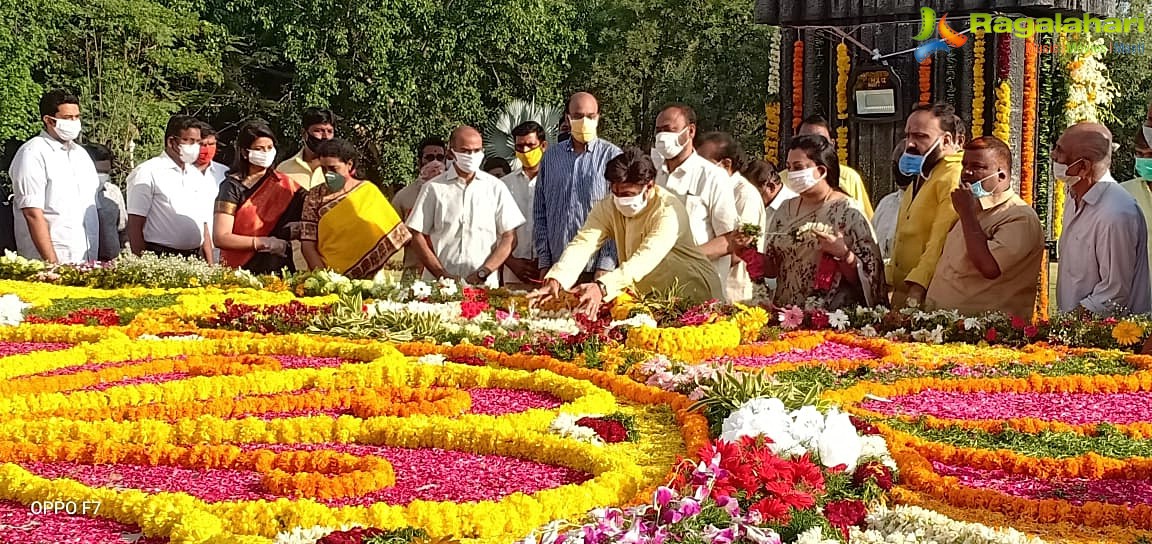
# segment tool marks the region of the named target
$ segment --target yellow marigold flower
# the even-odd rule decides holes
[[[1137,344],[1143,336],[1145,331],[1141,326],[1133,322],[1125,320],[1117,324],[1112,331],[1112,336],[1120,345],[1125,346]]]

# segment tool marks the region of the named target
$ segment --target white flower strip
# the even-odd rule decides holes
[[[579,414],[573,414],[561,413],[554,419],[549,428],[549,432],[565,438],[568,438],[596,445],[603,445],[603,442],[594,430],[577,424],[579,420],[585,417],[603,417],[603,415]]]
[[[1047,544],[1044,540],[1030,536],[1010,528],[998,529],[979,524],[954,520],[936,512],[913,506],[898,506],[890,508],[878,505],[873,507],[867,517],[867,531],[853,528],[850,533],[849,544]]]

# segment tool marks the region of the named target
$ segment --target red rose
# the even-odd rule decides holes
[[[812,313],[811,318],[812,327],[818,329],[823,329],[828,327],[830,323],[829,318],[827,313],[821,310],[817,310]]]
[[[620,422],[613,420],[608,420],[600,418],[585,417],[577,420],[577,425],[592,429],[605,443],[618,443],[627,440],[627,430]]]
[[[824,513],[831,524],[846,533],[847,528],[855,526],[862,527],[865,521],[867,513],[867,509],[864,503],[858,500],[842,500],[828,503],[824,507]]]
[[[1027,322],[1023,319],[1017,316],[1013,315],[1010,319],[1011,325],[1014,329],[1022,329],[1027,326]]]
[[[853,475],[853,484],[857,487],[863,487],[870,479],[874,480],[877,486],[886,491],[890,490],[893,485],[891,469],[879,462],[873,461],[862,464],[858,467]]]
[[[990,343],[995,342],[998,336],[995,327],[988,329],[985,336],[985,340]]]
[[[1038,327],[1031,325],[1029,325],[1024,328],[1024,335],[1030,339],[1035,337],[1039,334]]]
[[[850,414],[850,420],[851,422],[858,432],[864,435],[875,435],[880,434],[879,430],[873,424],[862,418]]]

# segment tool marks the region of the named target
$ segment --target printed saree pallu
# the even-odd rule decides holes
[[[265,178],[257,190],[236,209],[234,216],[233,233],[237,235],[261,237],[270,236],[281,218],[291,204],[294,196],[301,188],[283,173],[274,172]],[[221,262],[227,266],[237,268],[244,267],[256,253],[251,247],[244,249],[221,249]]]
[[[329,268],[354,278],[368,278],[385,265],[388,259],[411,239],[411,234],[397,213],[380,191],[370,183],[364,182],[344,196],[323,206],[317,228],[317,248]]]

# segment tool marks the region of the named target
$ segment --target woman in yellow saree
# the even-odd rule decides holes
[[[372,183],[354,178],[354,172],[358,154],[353,144],[343,140],[335,139],[323,142],[316,151],[325,177],[325,183],[311,189],[305,198],[301,221],[302,251],[310,269],[330,269],[354,279],[369,279],[382,269],[392,255],[403,247],[411,238],[411,233],[384,196]]]

